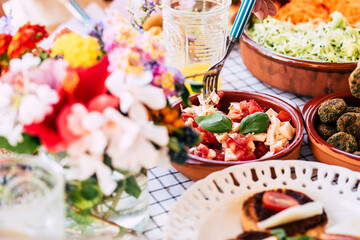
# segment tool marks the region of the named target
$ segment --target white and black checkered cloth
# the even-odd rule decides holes
[[[150,220],[144,233],[145,238],[152,240],[162,239],[164,226],[166,224],[169,213],[179,197],[193,184],[193,182],[173,168],[166,169],[158,167],[155,167],[148,171],[148,181],[150,212]],[[223,70],[222,69],[221,89],[236,89],[250,91],[256,91],[274,95],[279,95],[292,101],[298,105],[301,109],[310,98],[292,94],[275,88],[261,82],[252,75],[244,66],[238,47],[233,50],[233,51],[227,60]],[[299,159],[308,160],[316,160],[307,145],[308,140],[305,132],[304,142],[301,149],[301,153]]]

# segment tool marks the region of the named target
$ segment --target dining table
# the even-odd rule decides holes
[[[156,167],[149,169],[148,174],[149,206],[150,204],[150,219],[143,234],[144,239],[154,240],[163,239],[165,233],[166,225],[172,209],[179,200],[184,192],[195,183],[171,166],[167,168],[161,167]],[[292,94],[273,87],[260,81],[251,74],[246,68],[243,63],[238,44],[227,60],[221,74],[221,89],[234,89],[248,91],[255,91],[281,97],[296,104],[301,110],[310,97]],[[299,159],[309,161],[317,161],[313,155],[308,145],[308,140],[306,132],[304,130],[304,138]]]

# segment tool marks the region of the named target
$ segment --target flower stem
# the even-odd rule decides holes
[[[116,194],[111,206],[105,214],[103,218],[106,219],[108,219],[110,215],[113,210],[111,209],[116,209],[116,207],[120,199],[122,194],[126,187],[126,178],[124,178],[124,180],[122,181],[124,181],[122,186],[117,190]]]
[[[114,222],[100,217],[92,214],[88,214],[88,216],[94,219],[110,225],[118,228],[121,229],[125,230],[127,234],[136,235],[137,235],[137,232],[135,230],[131,229],[125,228],[119,225]],[[69,208],[79,214],[81,214],[81,210],[73,206],[72,206]]]

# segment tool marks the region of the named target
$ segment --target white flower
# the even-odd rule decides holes
[[[21,102],[19,108],[19,122],[26,125],[43,121],[46,115],[52,113],[53,109],[52,105],[59,101],[59,97],[56,91],[52,89],[47,85],[43,84],[41,85],[30,83],[29,89],[31,93],[26,95],[21,98]]]
[[[148,71],[145,71],[137,75],[133,74],[125,75],[123,71],[119,70],[115,70],[106,80],[106,85],[110,92],[116,96],[120,97],[120,108],[123,112],[127,113],[131,107],[135,104],[139,102],[144,104],[150,108],[156,110],[163,109],[166,105],[166,99],[162,89],[149,85],[153,78],[152,72]]]
[[[66,173],[67,180],[84,180],[90,177],[94,174],[96,174],[100,187],[105,195],[111,194],[116,189],[116,183],[111,176],[112,172],[110,168],[103,163],[103,156],[107,143],[107,138],[103,129],[105,123],[105,119],[101,113],[97,112],[88,112],[86,108],[81,104],[74,104],[72,107],[72,114],[67,117],[75,120],[72,122],[77,122],[76,127],[76,135],[81,136],[73,142],[72,142],[68,149],[68,153],[69,157],[63,163],[71,167]]]
[[[0,135],[6,138],[11,145],[16,146],[17,142],[22,141],[22,126],[17,120],[17,115],[16,100],[19,98],[16,98],[16,94],[14,90],[10,84],[0,82]]]
[[[29,70],[31,68],[39,65],[41,61],[42,60],[38,57],[37,57],[30,53],[27,53],[22,56],[22,59],[18,59],[18,58],[10,60],[10,71],[13,72],[25,72]]]
[[[167,145],[169,140],[167,128],[163,126],[156,126],[149,122],[144,122],[140,123],[125,117],[114,109],[109,108],[104,111],[105,116],[109,122],[107,131],[109,140],[109,145],[106,151],[112,160],[112,164],[115,168],[128,170],[134,173],[139,172],[142,167],[149,168],[161,164],[162,161],[169,162],[169,158],[167,154]],[[159,146],[159,149],[156,149],[153,143]]]

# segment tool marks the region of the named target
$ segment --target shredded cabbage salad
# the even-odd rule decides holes
[[[251,38],[258,43],[269,49],[289,56],[308,60],[330,62],[355,62],[359,60],[360,56],[360,25],[351,26],[340,12],[335,12],[331,14],[332,21],[327,23],[321,22],[316,26],[310,22],[294,25],[289,22],[283,22],[272,18],[268,18],[264,20],[258,20],[249,28],[248,33]]]

